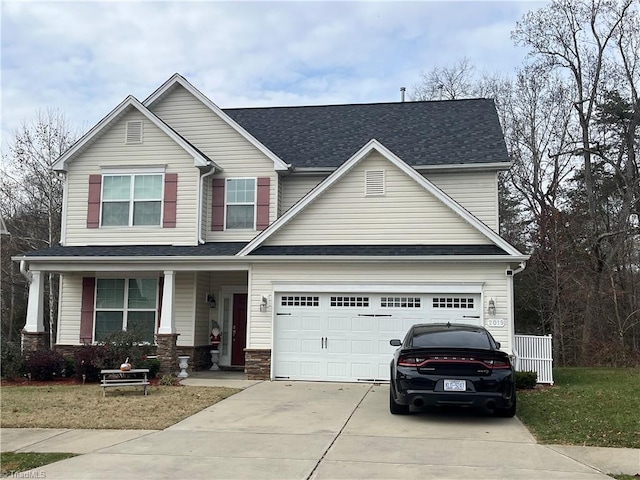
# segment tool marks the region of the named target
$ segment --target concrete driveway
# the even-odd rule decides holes
[[[255,385],[163,431],[143,432],[135,438],[125,437],[109,446],[35,470],[41,479],[190,479],[241,478],[279,479],[395,478],[480,479],[611,479],[597,471],[545,446],[538,445],[517,419],[501,419],[471,414],[418,413],[407,416],[391,416],[388,411],[388,385],[287,382],[264,382]],[[45,441],[65,441],[62,435]]]

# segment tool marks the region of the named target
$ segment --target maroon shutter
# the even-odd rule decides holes
[[[158,288],[158,304],[157,311],[158,309],[157,320],[157,328],[159,328],[161,319],[162,309],[163,290],[164,282],[164,276],[160,276],[162,277],[159,277]]]
[[[270,177],[262,177],[257,179],[257,204],[256,227],[257,230],[264,230],[269,224],[269,214],[270,192]]]
[[[89,175],[88,207],[87,216],[87,228],[99,228],[100,222],[101,185],[102,176],[98,174]]]
[[[81,307],[80,330],[80,343],[84,344],[88,344],[92,343],[93,337],[94,304],[95,294],[95,285],[96,281],[95,277],[83,277],[82,282],[82,300]]]
[[[211,231],[220,231],[224,230],[224,214],[225,192],[225,179],[217,178],[219,179],[212,179],[212,218]]]
[[[171,173],[169,174],[165,174],[164,183],[164,211],[163,228],[176,228],[176,215],[177,189],[178,177],[177,173]]]

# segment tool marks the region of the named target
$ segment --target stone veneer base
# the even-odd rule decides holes
[[[271,355],[271,349],[246,349],[245,351],[245,372],[247,375],[247,379],[252,380],[270,380]]]

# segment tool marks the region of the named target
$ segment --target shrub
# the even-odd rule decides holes
[[[106,350],[104,345],[84,345],[75,352],[74,361],[75,359],[75,374],[78,379],[92,382],[96,382],[100,380],[100,370],[105,368],[105,362]]]
[[[165,386],[175,386],[179,385],[179,381],[178,378],[173,375],[169,374],[168,374],[166,375],[165,375],[160,379],[159,384]]]
[[[52,380],[56,376],[61,376],[62,370],[64,366],[64,359],[60,353],[50,350],[39,350],[30,353],[26,361],[26,365],[27,373],[31,374],[32,379],[40,381]]]
[[[71,378],[75,373],[75,359],[72,357],[64,357],[64,363],[62,372],[62,376],[66,378]]]
[[[1,346],[0,359],[0,377],[7,379],[16,379],[21,377],[26,373],[25,360],[21,352],[21,347],[19,342],[13,342],[5,341],[3,337]]]
[[[140,334],[135,331],[124,331],[111,334],[101,343],[105,346],[104,368],[112,368],[117,369],[128,358],[134,369],[138,368],[145,357],[151,353],[153,347],[149,344],[144,342]]]
[[[156,359],[151,359],[144,357],[141,361],[132,366],[135,368],[149,368],[149,378],[156,378],[157,375],[160,369],[160,361]]]
[[[536,387],[537,381],[537,372],[533,371],[517,371],[515,379],[516,381],[516,389],[532,389]]]

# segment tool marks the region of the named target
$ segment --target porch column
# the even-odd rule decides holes
[[[30,333],[44,333],[43,305],[44,296],[44,277],[41,271],[31,271],[31,280],[29,290],[27,311],[26,318],[26,322],[24,327],[24,331]]]
[[[164,271],[164,280],[160,326],[159,324],[158,334],[176,334],[174,305],[175,301],[175,271]]]
[[[22,334],[22,351],[25,353],[38,350],[45,348],[45,338],[43,312],[44,298],[44,277],[41,271],[36,270],[30,272],[31,277],[28,300],[26,322]]]
[[[160,323],[156,337],[157,351],[158,359],[160,362],[160,374],[166,374],[175,373],[178,369],[177,335],[175,325],[175,314],[174,310],[175,296],[175,271],[164,271],[164,279]]]

